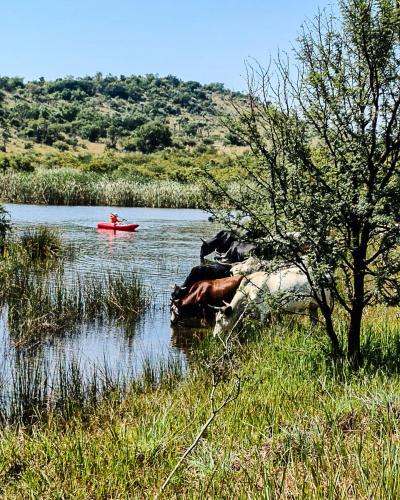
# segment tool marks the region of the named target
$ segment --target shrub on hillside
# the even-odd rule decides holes
[[[171,132],[168,126],[158,121],[154,121],[145,124],[139,127],[135,135],[136,141],[136,149],[144,153],[151,153],[155,151],[160,150],[172,145],[172,139]]]

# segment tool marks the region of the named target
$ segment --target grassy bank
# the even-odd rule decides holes
[[[200,184],[183,184],[173,181],[156,180],[144,183],[136,178],[125,177],[113,179],[103,175],[90,172],[82,172],[67,169],[54,171],[50,170],[42,170],[32,173],[6,172],[0,175],[0,198],[3,202],[16,203],[62,205],[88,205],[137,207],[182,208],[198,208],[204,204],[204,200],[209,198],[205,189]]]
[[[327,354],[327,345],[324,333],[295,325],[275,326],[240,348],[237,357],[244,386],[238,399],[224,410],[170,484],[166,496],[229,498],[291,496],[343,498],[353,497],[396,498],[400,492],[398,473],[400,450],[399,398],[400,382],[399,346],[400,336],[397,320],[383,311],[370,314],[364,337],[365,363],[358,373],[351,372],[346,365],[334,365]],[[128,388],[123,394],[116,389],[96,405],[75,413],[73,418],[60,416],[50,409],[45,418],[26,428],[4,427],[1,433],[0,464],[1,493],[4,497],[79,498],[113,498],[154,497],[163,481],[209,415],[209,375],[197,356],[191,362],[190,374],[182,381],[175,377],[168,377],[159,384]]]

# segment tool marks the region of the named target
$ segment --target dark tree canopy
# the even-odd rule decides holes
[[[153,121],[140,126],[136,133],[136,146],[138,150],[144,153],[151,153],[155,151],[172,145],[172,139],[171,132],[168,126],[158,121]]]

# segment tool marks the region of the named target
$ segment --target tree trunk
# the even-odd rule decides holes
[[[359,361],[360,357],[360,341],[361,323],[363,312],[363,304],[355,304],[352,309],[349,329],[348,334],[348,357],[351,363],[357,365]]]
[[[321,306],[321,311],[323,315],[325,320],[326,328],[328,335],[331,341],[333,350],[335,355],[341,355],[342,353],[337,336],[334,329],[332,319],[332,313],[330,307],[324,300]]]
[[[348,333],[348,357],[351,363],[357,366],[360,358],[360,339],[362,318],[365,305],[365,289],[364,291],[365,283],[364,258],[366,254],[366,251],[362,251],[354,260],[353,282],[354,292],[352,303],[352,309],[350,315],[350,323]]]

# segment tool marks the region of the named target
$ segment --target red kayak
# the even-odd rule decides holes
[[[117,224],[105,222],[101,222],[97,224],[97,228],[100,229],[105,229],[112,230],[117,231],[115,230],[122,231],[127,231],[131,232],[136,230],[139,226],[139,224]]]

